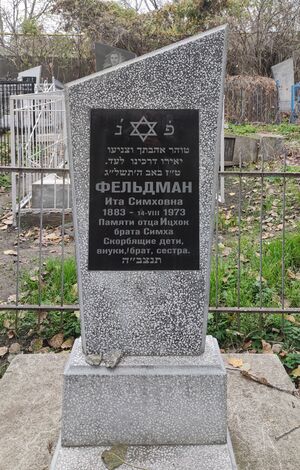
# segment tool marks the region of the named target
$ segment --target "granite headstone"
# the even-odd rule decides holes
[[[70,137],[74,211],[83,349],[86,355],[116,350],[138,355],[199,354],[204,351],[209,289],[210,248],[213,225],[215,193],[222,112],[222,92],[225,59],[224,50],[224,28],[202,34],[72,83],[66,86],[66,103],[70,118]]]
[[[137,458],[129,464],[142,466],[151,459],[151,470],[187,469],[208,470],[233,470],[235,465],[227,432],[226,399],[226,374],[216,340],[206,334],[209,287],[210,248],[213,228],[222,115],[226,28],[220,27],[67,85],[66,96],[69,119],[70,168],[73,196],[82,338],[76,341],[64,374],[64,386],[61,439],[52,464],[54,470],[106,469],[100,457],[106,446],[117,444],[128,446]]]

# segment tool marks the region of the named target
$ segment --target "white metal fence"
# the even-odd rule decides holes
[[[43,93],[11,96],[10,100],[11,136],[11,166],[36,169],[49,168],[53,169],[68,168],[68,161],[66,137],[66,122],[64,96],[62,92],[49,92]],[[14,219],[19,211],[31,209],[58,209],[71,207],[71,196],[69,178],[62,178],[58,174],[45,172],[42,177],[35,171],[31,172],[27,171],[20,176],[12,175],[12,208]]]

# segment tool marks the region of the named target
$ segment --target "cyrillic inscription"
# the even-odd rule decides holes
[[[89,234],[89,270],[199,270],[199,119],[197,110],[115,110],[93,109],[91,113],[90,193]]]

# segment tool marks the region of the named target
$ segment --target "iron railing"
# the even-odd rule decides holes
[[[32,93],[34,92],[35,83],[31,82],[25,82],[14,80],[0,80],[0,164],[3,165],[8,164],[10,157],[9,158],[10,152],[10,95],[16,95]]]
[[[241,314],[257,314],[261,316],[273,314],[281,315],[283,321],[285,314],[300,313],[299,303],[290,304],[286,300],[286,287],[288,276],[300,274],[291,273],[287,259],[287,245],[290,235],[297,230],[297,218],[300,213],[300,203],[299,199],[300,177],[299,167],[295,163],[299,157],[296,150],[291,153],[285,152],[276,161],[266,161],[262,158],[254,164],[244,165],[240,157],[240,164],[219,172],[219,180],[224,177],[225,185],[225,202],[216,201],[216,222],[213,243],[212,271],[214,279],[214,290],[211,296],[209,312],[217,316],[221,314],[235,314],[238,322]],[[58,311],[62,313],[79,310],[78,303],[68,304],[65,299],[65,287],[64,269],[61,270],[60,290],[57,294],[56,301],[50,304],[42,301],[43,272],[45,260],[54,256],[59,258],[62,267],[67,256],[74,256],[74,242],[65,239],[70,226],[66,226],[66,207],[63,203],[59,216],[59,233],[55,246],[55,256],[45,242],[47,209],[43,208],[43,202],[38,211],[39,223],[37,229],[35,257],[35,268],[33,264],[33,259],[23,258],[23,254],[28,247],[24,231],[21,211],[18,212],[15,229],[10,226],[0,232],[4,241],[6,230],[9,235],[9,244],[5,247],[16,252],[8,258],[6,270],[12,269],[16,280],[15,285],[11,287],[10,295],[14,294],[13,302],[2,298],[0,311],[15,312],[16,320],[21,311],[42,312]],[[15,176],[18,182],[16,196],[20,201],[22,176],[30,171],[39,175],[41,183],[41,201],[43,201],[43,175],[55,173],[63,177],[63,187],[68,179],[68,168],[59,167],[27,168],[23,166],[14,166],[0,165],[0,174],[4,172]],[[268,279],[265,270],[267,252],[274,241],[281,255],[276,259],[280,266],[281,275],[278,279],[278,294],[266,302],[265,298],[268,293]],[[244,248],[245,239],[248,251],[250,243],[257,259],[256,286],[256,301],[251,306],[243,301],[243,287],[245,279],[250,275],[247,270],[247,255]],[[34,271],[39,287],[38,301],[33,304],[29,302],[22,302],[24,287],[20,286],[24,269]],[[235,299],[224,300],[224,291],[227,280],[219,276],[224,266],[224,260],[231,256],[231,275],[235,280]],[[8,217],[7,213],[0,216],[0,224],[4,225]],[[269,227],[276,220],[273,233]],[[229,255],[224,253],[229,245],[231,251]],[[10,281],[4,278],[2,284]],[[249,239],[251,232],[253,236]]]

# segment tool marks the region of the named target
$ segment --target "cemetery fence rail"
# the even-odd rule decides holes
[[[259,315],[262,319],[265,315],[274,314],[281,316],[283,325],[284,315],[289,314],[300,314],[300,307],[287,305],[285,295],[287,270],[286,263],[286,245],[288,233],[287,220],[286,216],[288,189],[290,182],[300,185],[300,172],[292,170],[288,163],[288,157],[285,153],[282,157],[282,164],[279,170],[272,170],[267,163],[262,160],[253,167],[244,167],[240,161],[239,165],[219,172],[219,183],[224,178],[225,186],[225,200],[223,204],[217,197],[215,212],[215,228],[213,240],[213,257],[212,269],[215,279],[215,291],[210,300],[209,312],[217,317],[221,314],[235,315],[238,321],[241,314]],[[44,207],[42,202],[39,210],[34,210],[38,226],[38,238],[36,242],[36,273],[38,285],[38,301],[33,304],[23,302],[22,284],[23,266],[22,262],[24,223],[27,214],[26,209],[18,211],[14,225],[6,229],[15,235],[15,254],[13,258],[13,268],[16,278],[13,301],[2,301],[0,305],[0,315],[7,312],[14,313],[17,326],[20,312],[36,312],[37,316],[42,312],[60,312],[62,323],[65,312],[79,311],[78,303],[68,304],[65,299],[65,285],[64,270],[61,268],[60,292],[57,292],[56,302],[48,304],[42,301],[43,272],[45,260],[49,257],[50,251],[45,249],[44,235],[47,229],[49,209]],[[281,276],[279,289],[281,293],[280,298],[280,304],[272,306],[264,304],[264,286],[265,282],[263,265],[265,253],[264,248],[270,241],[265,235],[265,223],[266,211],[265,206],[266,184],[271,185],[275,180],[279,186],[280,192],[281,222],[276,237],[280,240],[281,250],[280,262]],[[257,254],[259,265],[257,276],[257,296],[258,302],[254,305],[244,305],[242,301],[242,283],[243,269],[245,262],[242,249],[245,230],[245,203],[248,204],[247,195],[244,191],[245,187],[251,190],[255,183],[258,211],[256,218],[258,223],[257,238]],[[0,163],[0,175],[6,174],[16,179],[17,200],[20,200],[22,192],[22,183],[26,174],[37,175],[41,182],[41,201],[43,201],[44,183],[44,176],[54,174],[62,178],[62,187],[65,188],[69,181],[69,171],[68,166],[52,167],[28,167]],[[235,239],[235,253],[236,259],[235,274],[236,299],[232,304],[222,301],[222,284],[219,274],[223,260],[223,250],[228,233]],[[66,235],[70,229],[70,222],[66,220],[70,212],[64,202],[65,190],[62,191],[63,203],[56,215],[60,234],[60,242],[56,245],[57,251],[55,255],[63,267],[66,258],[70,253],[70,249],[66,250]],[[236,224],[231,232],[224,231],[224,207],[229,210],[234,211]],[[235,203],[230,205],[231,209],[227,207],[233,194],[235,195]],[[0,217],[0,222],[7,217],[7,213]],[[248,232],[252,228],[249,223]],[[1,283],[7,282],[2,278]]]

